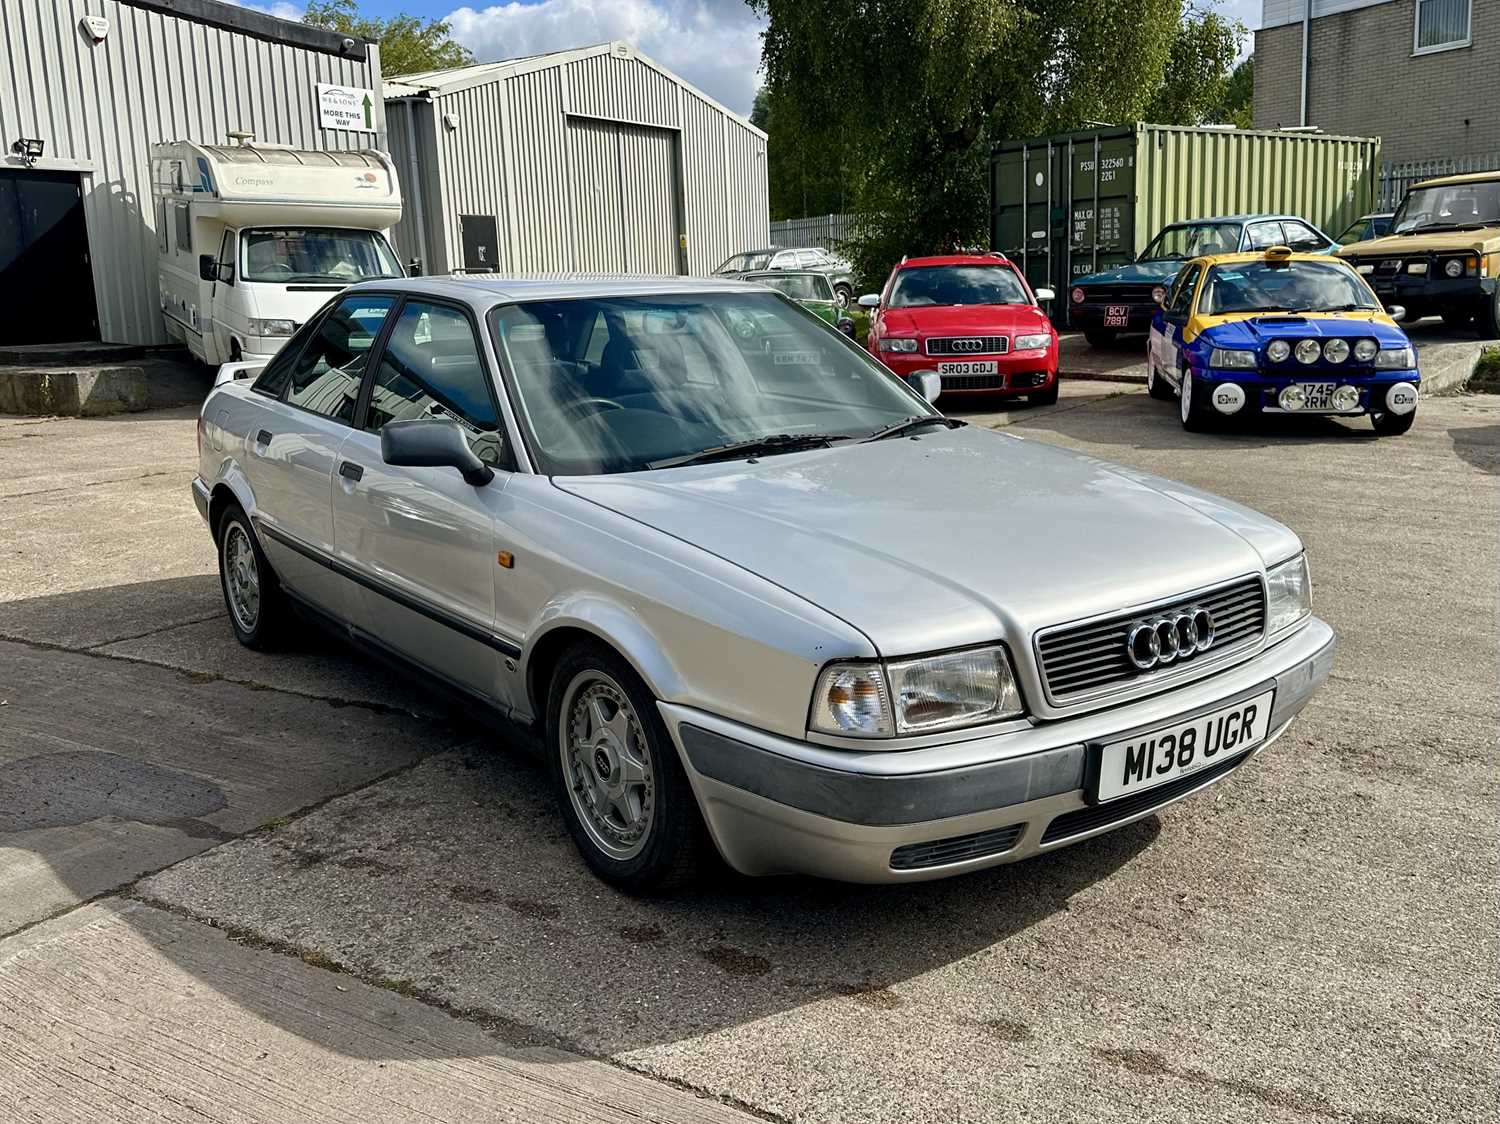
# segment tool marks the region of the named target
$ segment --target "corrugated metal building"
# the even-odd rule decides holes
[[[403,183],[406,210],[393,235],[404,260],[415,256],[429,274],[461,270],[622,272],[660,274],[707,274],[733,253],[766,244],[769,224],[765,134],[622,41],[585,48],[393,79],[385,84],[390,149]]]
[[[222,144],[235,129],[264,141],[320,150],[385,146],[378,47],[213,0],[0,0],[0,149],[0,344],[98,338],[108,342],[147,344],[166,341],[159,304],[149,153],[150,144],[179,138]],[[375,90],[371,131],[320,128],[318,84]],[[29,161],[25,141],[42,144],[42,156]]]

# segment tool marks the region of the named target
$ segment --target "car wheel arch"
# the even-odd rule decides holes
[[[252,516],[254,508],[249,492],[243,481],[237,481],[227,478],[221,478],[211,487],[210,494],[208,520],[211,533],[217,541],[220,523],[224,514],[231,505],[238,505],[248,516]]]
[[[621,605],[596,597],[550,605],[543,613],[543,622],[527,638],[520,668],[531,713],[538,721],[545,718],[552,670],[567,650],[579,643],[592,642],[605,644],[627,661],[657,699],[669,700],[683,696],[682,678],[656,637],[641,623],[639,616]]]

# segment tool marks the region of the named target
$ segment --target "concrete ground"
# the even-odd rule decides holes
[[[1473,329],[1450,329],[1440,319],[1428,318],[1404,326],[1418,353],[1424,395],[1450,392],[1462,386],[1472,373],[1483,349],[1494,345],[1494,341],[1478,339]],[[1093,348],[1079,332],[1064,332],[1060,340],[1060,371],[1063,376],[1091,380],[1145,383],[1147,373],[1145,360],[1146,336],[1141,333],[1125,335],[1110,345]]]
[[[1310,548],[1318,610],[1341,634],[1333,679],[1289,734],[1241,775],[1158,817],[1043,859],[942,883],[886,888],[723,876],[674,901],[627,899],[588,876],[569,845],[536,764],[509,731],[482,728],[406,679],[310,633],[285,654],[257,655],[232,642],[213,572],[213,553],[186,491],[195,463],[190,409],[87,421],[0,421],[0,1077],[0,1117],[21,1119],[646,1120],[927,1121],[1498,1121],[1495,1055],[1497,984],[1497,577],[1500,573],[1500,397],[1427,399],[1407,437],[1375,440],[1366,423],[1295,418],[1270,429],[1189,436],[1172,409],[1123,384],[1068,382],[1055,408],[952,406],[949,413],[1204,486],[1260,508],[1298,529]]]

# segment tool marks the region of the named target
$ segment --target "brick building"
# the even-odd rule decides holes
[[[1327,133],[1383,137],[1382,158],[1392,162],[1500,155],[1500,0],[1263,0],[1262,26],[1255,34],[1254,128],[1266,130],[1311,123]],[[1302,119],[1301,86],[1304,6],[1311,2],[1306,120]]]

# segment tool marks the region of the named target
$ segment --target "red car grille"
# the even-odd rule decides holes
[[[1005,336],[963,336],[959,337],[936,337],[927,339],[925,346],[927,355],[938,355],[964,357],[982,355],[1006,354],[1009,350],[1009,338]]]

